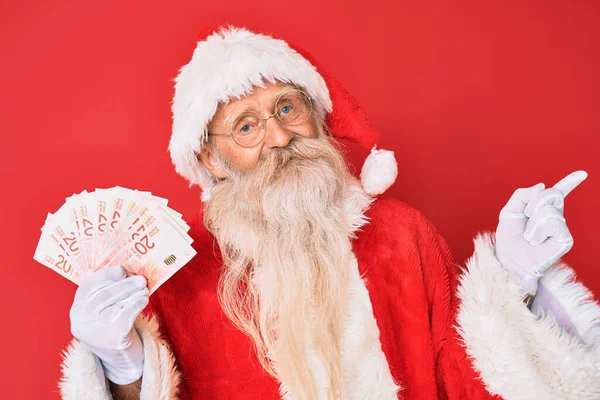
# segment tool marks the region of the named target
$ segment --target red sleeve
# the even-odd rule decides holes
[[[150,301],[143,313],[148,317],[152,316],[156,318],[159,327],[160,339],[164,341],[173,354],[175,361],[175,365],[180,375],[177,398],[179,400],[189,400],[190,396],[185,383],[185,374],[180,364],[170,336],[169,329],[162,314],[163,308],[160,304],[165,301],[165,293],[169,291],[168,287],[172,282],[168,281],[150,297]],[[200,214],[196,214],[190,219],[186,219],[186,222],[190,227],[188,234],[194,238],[192,245],[198,252],[198,226],[201,224],[202,218]],[[175,274],[179,274],[182,271],[179,271]],[[174,280],[172,276],[171,281]],[[168,297],[166,300],[168,302]]]
[[[163,322],[162,317],[158,311],[158,308],[155,308],[153,301],[156,297],[156,293],[150,297],[150,301],[142,313],[147,317],[153,317],[157,319],[159,328],[160,339],[168,346],[171,351],[173,351],[173,346],[169,337],[168,332]],[[189,395],[185,383],[184,376],[177,360],[177,357],[175,357],[175,364],[177,369],[180,373],[180,378],[178,386],[177,400],[189,400]]]
[[[491,395],[486,389],[477,372],[468,358],[455,327],[459,301],[457,295],[457,290],[462,268],[455,263],[447,244],[441,235],[430,221],[421,215],[420,234],[424,238],[423,242],[428,244],[421,246],[422,267],[435,271],[429,281],[425,280],[425,285],[431,309],[431,326],[433,342],[433,351],[436,356],[436,376],[439,398],[451,400],[466,399],[500,399],[500,397]]]
[[[166,282],[150,297],[150,301],[144,312],[147,316],[152,315],[157,318],[161,338],[168,345],[174,356],[176,367],[180,374],[177,399],[186,400],[190,399],[190,395],[186,385],[186,372],[181,365],[185,357],[180,352],[185,351],[185,347],[179,346],[175,347],[173,343],[177,341],[177,326],[172,326],[169,321],[173,320],[172,315],[167,313],[173,313],[173,298],[177,298],[181,293],[181,289],[182,279],[185,283],[190,276],[190,268],[194,261],[192,261],[177,272]],[[193,239],[192,245],[198,254],[206,254],[207,250],[212,247],[212,241],[203,227],[203,217],[201,212],[200,212],[185,220],[190,228],[188,233]]]

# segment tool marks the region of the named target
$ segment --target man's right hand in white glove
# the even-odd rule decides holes
[[[146,279],[142,276],[127,277],[124,269],[119,266],[108,266],[84,278],[76,292],[73,304],[70,311],[71,329],[73,336],[85,344],[101,361],[104,368],[106,377],[112,382],[119,385],[126,385],[136,381],[141,377],[143,372],[144,356],[143,345],[137,332],[133,326],[135,320],[148,303],[148,295],[149,291],[146,286]]]
[[[496,232],[496,255],[502,266],[506,271],[528,294],[533,295],[537,292],[538,282],[542,275],[573,247],[573,239],[567,226],[564,216],[564,198],[587,177],[587,173],[583,171],[577,171],[570,174],[559,182],[552,188],[546,189],[543,183],[527,188],[517,189],[501,211]]]

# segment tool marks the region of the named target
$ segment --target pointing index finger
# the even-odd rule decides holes
[[[564,197],[565,197],[582,182],[586,179],[588,175],[586,171],[580,170],[572,173],[568,175],[553,186],[554,188],[558,189],[562,192]]]

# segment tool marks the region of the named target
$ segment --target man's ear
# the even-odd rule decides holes
[[[198,156],[199,161],[202,162],[209,172],[210,172],[219,179],[223,179],[226,178],[226,174],[221,165],[220,165],[210,143],[205,143],[202,147],[199,155]]]

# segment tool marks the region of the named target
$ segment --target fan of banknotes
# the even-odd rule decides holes
[[[97,189],[93,192],[84,191],[67,198],[65,203],[55,214],[48,214],[34,255],[34,259],[77,284],[84,277],[106,266],[117,265],[123,266],[129,275],[142,275],[147,278],[150,295],[163,283],[188,262],[196,253],[191,244],[193,240],[187,233],[189,228],[178,213],[167,206],[168,200],[148,193],[119,187],[105,189]]]

